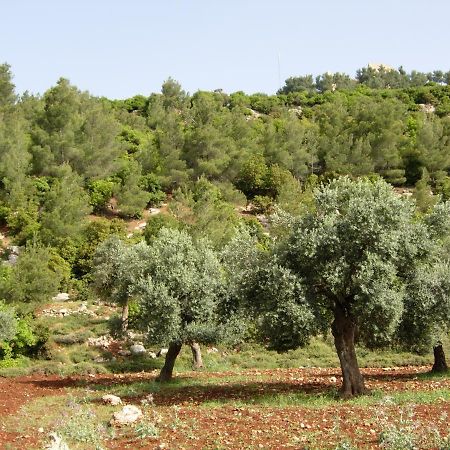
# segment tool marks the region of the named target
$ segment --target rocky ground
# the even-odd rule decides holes
[[[49,433],[58,431],[57,424],[68,408],[73,408],[74,399],[80,399],[78,408],[90,408],[92,418],[102,425],[102,448],[201,449],[356,448],[404,448],[395,443],[380,445],[380,435],[398,439],[414,438],[417,448],[439,448],[449,433],[450,401],[450,377],[433,378],[424,376],[430,367],[411,367],[367,369],[363,370],[371,394],[352,401],[341,401],[336,395],[340,380],[339,370],[314,368],[305,369],[250,370],[235,372],[192,372],[177,374],[175,382],[164,388],[154,382],[156,373],[114,374],[66,377],[37,375],[14,378],[0,378],[0,439],[1,449],[42,448],[49,442]],[[120,425],[116,420],[127,404],[136,416],[135,423]],[[92,443],[77,440],[69,433],[69,448],[95,448]],[[121,397],[121,402],[114,405],[101,399],[106,393]],[[41,410],[47,399],[54,406],[53,410]],[[137,413],[136,408],[142,409],[143,414]]]

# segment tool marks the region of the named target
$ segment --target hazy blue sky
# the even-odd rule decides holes
[[[411,0],[342,1],[248,0],[162,0],[158,1],[130,0],[3,0],[1,4],[0,61],[11,64],[17,91],[45,92],[61,76],[69,78],[73,84],[96,95],[120,98],[160,91],[161,83],[170,76],[178,80],[186,91],[223,89],[227,92],[237,91],[274,93],[279,88],[278,55],[280,61],[281,85],[287,77],[311,73],[315,75],[328,71],[343,71],[353,75],[357,69],[371,62],[380,62],[397,67],[402,64],[406,70],[450,70],[450,2],[446,0],[423,1]]]

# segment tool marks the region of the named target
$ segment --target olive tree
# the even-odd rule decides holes
[[[407,288],[407,294],[405,300],[405,307],[399,332],[401,341],[417,352],[424,352],[433,346],[434,357],[433,372],[444,372],[448,370],[442,343],[441,337],[450,327],[450,267],[448,263],[437,262],[432,265],[426,265],[418,268]]]
[[[391,186],[381,180],[372,181],[361,179],[356,182],[344,177],[333,181],[315,192],[315,210],[299,219],[279,253],[282,264],[299,277],[304,288],[305,298],[321,324],[328,324],[331,328],[343,376],[342,394],[346,397],[365,393],[365,384],[358,365],[355,349],[356,338],[365,343],[390,342],[396,331],[403,311],[405,287],[408,281],[404,267],[422,264],[430,257],[433,239],[433,234],[425,222],[415,218],[414,203],[395,194]]]
[[[139,243],[133,246],[128,245],[117,236],[113,236],[104,242],[98,247],[94,257],[94,283],[97,291],[117,304],[122,308],[121,321],[121,329],[124,334],[128,330],[129,303],[133,295],[133,289],[142,276],[145,268],[145,255],[148,247],[143,243]]]
[[[424,352],[433,347],[434,357],[433,372],[442,372],[448,370],[441,338],[450,328],[450,264],[448,250],[450,231],[450,202],[436,204],[429,214],[424,217],[424,223],[428,233],[432,239],[427,245],[427,251],[428,257],[423,264],[405,264],[408,285],[406,291],[402,320],[398,331],[400,342],[417,352]]]
[[[143,242],[130,246],[116,238],[109,239],[98,248],[96,259],[96,282],[101,291],[123,307],[122,322],[124,326],[127,320],[129,299],[134,298],[138,301],[139,315],[135,325],[145,333],[151,343],[168,344],[168,352],[159,377],[160,382],[171,380],[175,361],[184,343],[191,345],[195,358],[194,364],[201,365],[198,343],[209,343],[218,338],[220,327],[218,307],[222,297],[223,285],[221,265],[216,254],[206,241],[200,240],[196,242],[185,232],[172,229],[163,228],[149,245]]]
[[[159,381],[167,381],[171,379],[175,361],[184,343],[189,344],[194,351],[197,343],[210,343],[217,339],[220,320],[218,312],[218,307],[221,300],[223,288],[223,279],[220,262],[216,254],[206,241],[201,240],[194,242],[186,232],[170,229],[162,229],[157,237],[148,248],[144,275],[136,286],[135,291],[139,298],[141,311],[141,321],[151,341],[169,344],[164,365],[159,376]]]
[[[11,339],[15,336],[17,327],[17,321],[14,309],[5,305],[4,303],[0,301],[0,349],[2,341],[7,341]]]

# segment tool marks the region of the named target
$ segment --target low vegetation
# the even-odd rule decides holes
[[[450,230],[449,73],[438,71],[425,74],[381,67],[360,69],[354,79],[341,73],[289,78],[276,95],[212,92],[187,93],[171,78],[163,84],[161,93],[118,101],[90,96],[63,79],[41,96],[16,96],[9,65],[0,65],[0,413],[6,417],[0,428],[0,442],[11,447],[41,448],[49,439],[66,441],[72,448],[323,448],[347,449],[373,445],[388,449],[449,448],[448,420],[450,387],[445,353],[450,323]],[[123,405],[141,408],[142,416],[124,427],[111,420],[118,409],[100,398],[107,393],[121,396]]]

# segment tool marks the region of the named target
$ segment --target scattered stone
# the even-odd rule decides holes
[[[208,354],[213,353],[217,353],[220,351],[217,348],[213,347],[209,348],[208,347],[207,352]]]
[[[140,356],[145,354],[146,352],[146,351],[145,347],[141,344],[135,344],[130,347],[130,351],[133,356]]]
[[[124,356],[130,356],[131,354],[132,353],[128,350],[127,350],[122,349],[117,352],[119,354],[117,355]]]
[[[106,404],[108,404],[114,406],[121,405],[122,403],[122,401],[120,397],[111,394],[107,394],[102,397],[102,401]]]
[[[51,438],[51,443],[45,447],[46,449],[53,450],[69,450],[68,446],[65,442],[58,434],[53,432],[49,434],[50,440]]]
[[[138,230],[142,230],[146,227],[147,223],[148,222],[140,222],[142,223],[138,223],[138,225],[133,229]]]
[[[246,120],[248,121],[253,119],[257,119],[261,117],[262,115],[262,114],[250,108],[248,108],[248,115],[246,116]]]
[[[62,308],[61,309],[53,308],[45,309],[41,311],[41,315],[52,317],[64,317],[70,315],[78,314],[82,314],[92,316],[96,316],[96,314],[88,309],[86,304],[82,303],[80,307],[76,309],[72,309]]]
[[[148,394],[146,397],[141,400],[141,404],[145,406],[153,406],[154,404],[154,398],[152,394]]]
[[[111,425],[127,425],[135,422],[141,418],[143,414],[140,408],[136,406],[132,405],[125,405],[122,410],[113,414],[113,418],[111,420]]]
[[[153,359],[156,359],[157,357],[156,353],[152,352],[148,352],[148,356]]]
[[[297,116],[299,118],[301,118],[303,114],[303,111],[301,107],[299,105],[298,107],[290,108],[288,111],[293,114]]]
[[[112,337],[105,335],[104,336],[96,337],[92,337],[87,339],[87,344],[88,346],[99,347],[104,349],[108,349],[110,345],[113,341]]]
[[[11,246],[10,245],[9,250],[11,254],[19,255],[20,253],[20,247],[18,246]]]
[[[18,255],[13,253],[11,253],[8,257],[8,259],[7,264],[12,265],[16,264],[18,259]]]
[[[43,427],[39,427],[38,429],[38,433],[43,433],[44,432],[44,428]]]
[[[95,358],[94,357],[94,362],[99,363],[103,363],[107,362],[107,359],[104,358],[100,356]]]
[[[70,295],[67,293],[59,293],[51,299],[56,302],[62,302],[67,301],[70,299]]]
[[[166,348],[161,348],[156,354],[157,357],[163,356],[167,354],[168,353],[168,349]]]
[[[337,378],[333,376],[331,378],[330,376],[330,380],[332,383],[336,383],[337,382]]]
[[[149,211],[150,215],[155,215],[160,214],[161,210],[158,208],[149,208]]]
[[[142,335],[138,333],[134,332],[130,330],[129,329],[126,333],[127,337],[131,340],[137,341],[136,340],[140,338],[141,338]]]
[[[418,106],[420,107],[421,111],[422,111],[429,114],[434,113],[436,109],[434,105],[430,104],[419,104]]]
[[[260,214],[258,215],[256,215],[256,219],[260,222],[264,229],[268,229],[269,225],[269,219],[267,216]]]

